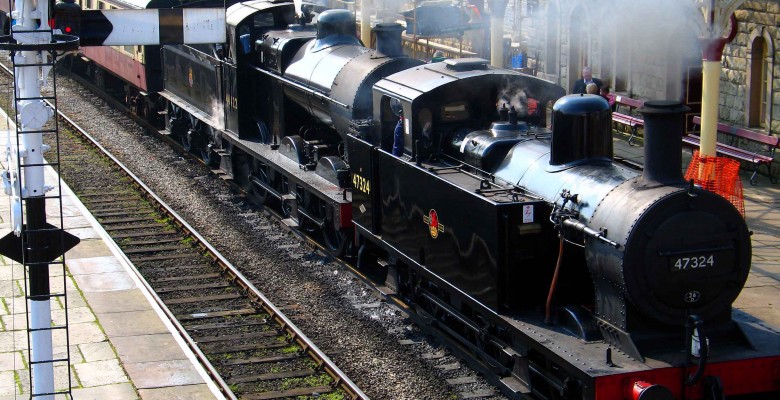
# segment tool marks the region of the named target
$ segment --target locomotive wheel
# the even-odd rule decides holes
[[[213,154],[211,150],[211,145],[206,145],[201,148],[200,152],[200,156],[204,163],[208,166],[213,167],[217,158]]]
[[[323,241],[328,252],[332,255],[338,257],[344,255],[350,242],[349,239],[348,231],[341,229],[336,229],[332,221],[329,219],[325,221],[322,232]]]
[[[258,161],[249,177],[247,187],[247,192],[252,200],[258,205],[263,206],[266,202],[269,196],[268,191],[251,181],[255,180],[255,179],[265,184],[270,186],[270,173],[268,166]]]
[[[198,143],[203,135],[203,125],[200,120],[191,115],[188,114],[185,120],[189,120],[189,125],[191,128],[187,130],[185,134],[180,137],[180,142],[184,150],[191,153],[200,152]]]
[[[180,143],[185,151],[190,152],[192,149],[192,137],[193,137],[195,133],[194,133],[193,129],[188,129],[185,134],[182,135],[178,138],[180,139]]]
[[[199,146],[200,157],[206,165],[210,167],[214,167],[219,165],[219,156],[212,150],[215,146],[215,135],[214,131],[212,127],[207,125],[205,128],[205,134],[202,135],[202,140]]]

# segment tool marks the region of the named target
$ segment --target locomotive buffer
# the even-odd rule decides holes
[[[53,353],[53,331],[65,331],[66,344],[68,322],[55,327],[51,317],[51,297],[65,297],[65,293],[51,293],[49,282],[49,267],[55,262],[64,268],[64,253],[78,244],[79,238],[64,231],[61,209],[58,216],[59,222],[52,224],[47,221],[46,202],[53,199],[61,205],[59,177],[55,186],[47,186],[44,178],[45,162],[43,152],[56,150],[58,162],[60,151],[43,143],[43,134],[53,135],[57,144],[58,122],[49,122],[56,113],[56,78],[52,73],[55,95],[46,97],[41,94],[41,87],[45,85],[58,57],[78,49],[81,35],[81,45],[153,45],[171,43],[221,43],[226,41],[225,10],[221,8],[148,10],[83,10],[72,0],[56,4],[52,19],[48,0],[25,0],[15,2],[18,8],[10,12],[14,22],[10,35],[0,37],[0,50],[10,50],[14,67],[14,101],[16,113],[16,143],[12,143],[9,136],[6,152],[6,169],[2,174],[5,192],[11,197],[12,232],[0,240],[0,253],[24,265],[28,281],[29,338],[30,348],[31,398],[52,399],[58,395],[70,395],[70,383],[66,390],[56,390],[54,383],[54,365],[61,363],[69,363],[69,357],[55,359]],[[45,195],[52,191],[57,195]]]

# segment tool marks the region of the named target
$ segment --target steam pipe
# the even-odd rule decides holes
[[[732,14],[730,18],[731,24],[731,30],[728,37],[724,38],[707,38],[701,39],[703,47],[702,53],[703,63],[703,82],[700,143],[700,155],[712,157],[716,155],[717,127],[718,120],[719,92],[719,86],[721,71],[721,63],[724,46],[733,40],[737,33],[737,22],[736,17]],[[710,16],[710,24],[715,23]]]
[[[503,26],[506,7],[508,3],[508,0],[487,0],[490,8],[490,23],[491,65],[497,67],[503,67],[504,62],[503,47]]]
[[[364,47],[371,47],[371,29],[370,18],[371,0],[361,0],[360,19],[360,38],[363,43]]]

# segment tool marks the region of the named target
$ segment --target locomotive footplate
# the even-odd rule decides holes
[[[591,388],[598,398],[620,398],[627,382],[646,380],[669,387],[679,397],[680,382],[698,368],[686,362],[685,354],[678,349],[666,351],[659,350],[648,355],[643,363],[636,360],[600,341],[585,342],[574,336],[562,326],[545,325],[543,316],[520,318],[516,316],[500,315],[495,323],[512,327],[513,348],[528,348],[528,353],[522,356],[521,364],[530,363],[531,374],[548,374],[544,379],[555,380],[555,376],[571,376]],[[760,387],[765,391],[778,390],[777,382],[773,382],[780,372],[780,345],[777,328],[770,325],[756,316],[735,310],[734,317],[753,345],[753,349],[737,346],[710,342],[710,352],[704,376],[718,376],[727,390],[726,395],[738,395]],[[689,389],[691,393],[700,393],[707,382],[700,382]],[[680,331],[680,342],[684,344],[685,334]],[[767,371],[772,370],[776,371],[774,379]],[[534,366],[535,361],[544,360],[546,362]],[[549,371],[559,371],[553,375]]]
[[[191,115],[200,120],[206,123],[210,126],[218,126],[223,125],[216,120],[209,114],[193,106],[188,102],[178,96],[167,90],[160,91],[159,95],[184,110]]]
[[[254,183],[282,202],[283,212],[296,223],[303,222],[313,222],[319,225],[323,232],[336,232],[352,226],[351,217],[351,205],[352,195],[350,191],[342,188],[311,172],[307,171],[298,164],[276,150],[272,149],[270,145],[240,138],[226,130],[221,137],[228,142],[241,151],[270,168],[281,176],[281,181],[265,181],[254,177]],[[321,206],[327,207],[324,211]]]

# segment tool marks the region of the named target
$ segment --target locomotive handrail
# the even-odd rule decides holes
[[[604,231],[597,231],[591,228],[585,224],[572,218],[567,218],[562,221],[563,225],[570,228],[583,233],[586,235],[603,242],[611,246],[616,248],[620,248],[620,244],[611,240],[606,238]]]
[[[317,97],[321,99],[340,106],[346,109],[352,108],[348,105],[340,102],[329,97],[329,95],[316,90],[294,81],[284,77],[263,69],[257,66],[252,65],[251,68],[257,71],[281,81],[289,85],[293,86]]]

